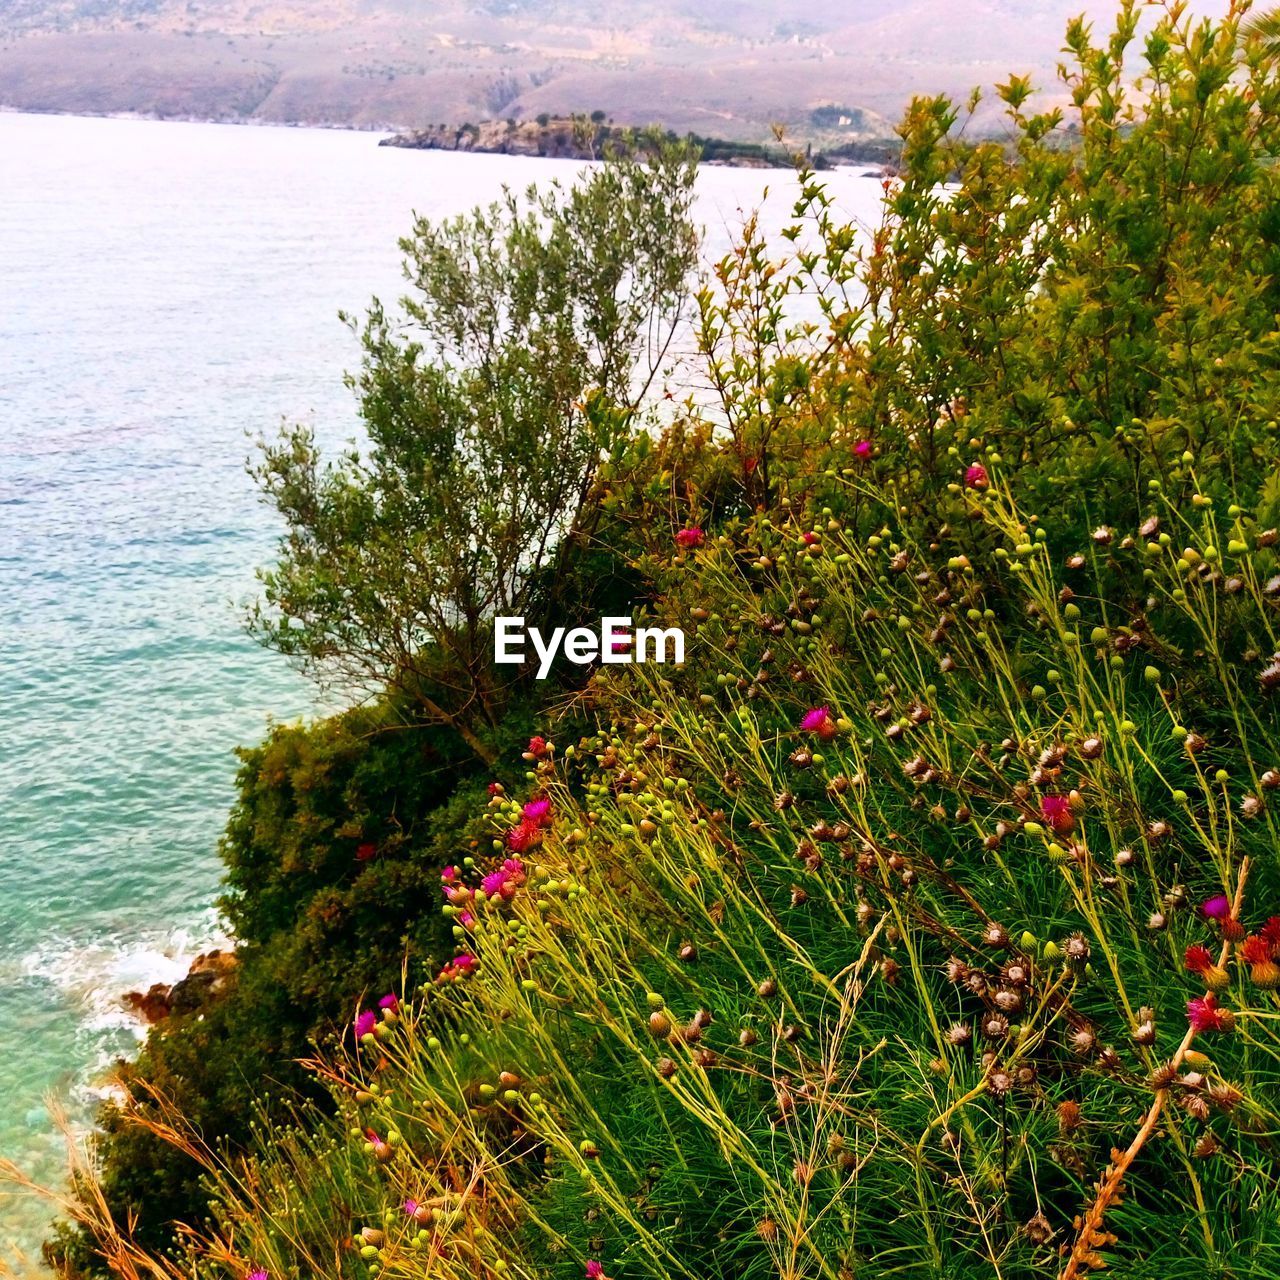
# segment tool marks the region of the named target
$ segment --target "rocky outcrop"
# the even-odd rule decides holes
[[[163,984],[153,984],[145,993],[136,991],[125,994],[122,999],[124,1006],[148,1025],[155,1025],[172,1016],[181,1016],[195,1012],[224,995],[233,981],[238,965],[238,958],[233,951],[214,950],[197,957],[192,963],[186,976],[170,987]]]

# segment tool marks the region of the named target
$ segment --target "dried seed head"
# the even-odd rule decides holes
[[[944,969],[947,978],[950,982],[958,984],[965,981],[969,973],[969,966],[957,957],[953,956],[948,959]]]
[[[763,979],[758,985],[757,990],[758,995],[764,998],[769,998],[776,994],[778,989],[776,980],[771,977]]]
[[[1162,931],[1167,925],[1167,919],[1164,913],[1160,912],[1154,912],[1149,916],[1148,923],[1148,929],[1153,932]]]
[[[1156,1036],[1155,1018],[1154,1011],[1149,1007],[1141,1007],[1138,1012],[1136,1025],[1132,1033],[1132,1037],[1135,1043],[1144,1046],[1150,1046],[1155,1042]]]
[[[1043,1212],[1037,1212],[1024,1224],[1023,1231],[1033,1245],[1046,1245],[1053,1237],[1054,1233],[1050,1223]]]
[[[756,1224],[756,1230],[761,1239],[767,1243],[773,1243],[777,1240],[779,1232],[777,1223],[771,1217],[765,1217]]]
[[[1008,1092],[1013,1086],[1013,1080],[1009,1072],[1002,1068],[997,1067],[988,1077],[988,1084],[994,1095],[1001,1096]]]
[[[993,921],[986,926],[983,937],[983,941],[987,946],[995,948],[1006,948],[1009,944],[1009,935],[1007,930],[1003,925]]]
[[[1165,1089],[1177,1078],[1177,1067],[1171,1062],[1166,1062],[1159,1065],[1153,1072],[1151,1078],[1151,1084],[1156,1089]]]
[[[1103,751],[1103,743],[1100,737],[1092,736],[1083,741],[1078,748],[1079,754],[1085,759],[1091,760],[1099,758]]]
[[[990,1040],[998,1042],[1008,1037],[1010,1025],[1009,1019],[1001,1013],[994,1012],[984,1015],[981,1024],[983,1034]]]
[[[1075,1131],[1081,1125],[1081,1111],[1079,1105],[1074,1100],[1066,1099],[1059,1103],[1056,1109],[1059,1131],[1064,1136]]]
[[[648,1027],[651,1036],[657,1039],[666,1039],[671,1035],[673,1027],[671,1020],[663,1011],[659,1010],[652,1013],[649,1018]]]
[[[756,1044],[759,1039],[757,1032],[750,1028],[745,1028],[739,1033],[738,1042],[743,1047],[750,1047]]]
[[[1024,999],[1021,991],[1013,988],[1002,988],[995,993],[994,1000],[1001,1012],[1007,1014],[1015,1014],[1020,1012],[1024,1006]]]
[[[672,1059],[668,1057],[664,1057],[658,1060],[657,1067],[659,1075],[668,1080],[675,1075],[678,1069],[677,1063]]]
[[[1220,1146],[1213,1133],[1205,1133],[1198,1140],[1193,1150],[1194,1156],[1199,1159],[1208,1159],[1218,1154],[1220,1150]]]
[[[1095,1031],[1089,1024],[1083,1024],[1073,1030],[1069,1039],[1069,1044],[1072,1051],[1082,1056],[1092,1053],[1097,1045],[1097,1036]]]
[[[945,1034],[948,1041],[952,1046],[961,1047],[970,1043],[972,1038],[972,1028],[966,1023],[957,1023],[952,1024],[947,1030]]]
[[[1135,859],[1135,855],[1132,849],[1125,848],[1118,851],[1115,856],[1115,865],[1120,868],[1125,868],[1133,864]]]
[[[1088,962],[1091,952],[1090,944],[1083,934],[1078,932],[1069,936],[1061,946],[1068,963],[1075,967],[1082,967]]]

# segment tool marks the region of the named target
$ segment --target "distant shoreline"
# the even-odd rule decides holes
[[[478,124],[444,124],[398,133],[381,141],[379,145],[409,149],[454,151],[591,161],[629,139],[647,131],[617,126],[597,112],[592,116],[540,116],[535,120],[484,121]],[[797,157],[817,170],[828,170],[841,163],[877,165],[895,169],[901,155],[897,144],[888,139],[869,139],[820,149],[807,140],[789,140],[784,137],[771,144],[740,142],[694,134],[681,135],[658,126],[650,127],[669,142],[689,141],[700,150],[700,163],[722,166],[768,169],[791,169]]]
[[[95,112],[29,108],[0,103],[0,114],[186,124],[204,124],[254,128],[381,134],[378,146],[412,150],[433,150],[542,159],[564,159],[588,162],[600,158],[601,149],[631,133],[644,132],[607,124],[594,126],[589,145],[574,131],[586,118],[552,117],[545,121],[486,121],[479,124],[439,125],[411,131],[394,125],[263,120],[258,118],[164,115],[131,111]],[[713,166],[784,170],[794,168],[794,158],[801,154],[817,170],[859,165],[895,169],[899,158],[896,145],[889,139],[843,144],[835,148],[815,149],[800,141],[781,141],[773,145],[740,142],[691,134],[684,137],[702,149],[700,163]],[[682,136],[654,125],[671,141],[683,140]]]

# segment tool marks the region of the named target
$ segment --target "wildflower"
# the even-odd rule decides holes
[[[588,1260],[586,1266],[586,1280],[607,1280],[602,1264],[596,1260]]]
[[[264,1269],[257,1268],[247,1273],[246,1280],[268,1280],[268,1272]]]
[[[1187,1006],[1188,1020],[1193,1030],[1198,1033],[1213,1031],[1230,1031],[1234,1025],[1234,1016],[1230,1010],[1220,1009],[1217,1005],[1217,997],[1210,991],[1202,997],[1189,1000]]]
[[[406,1216],[413,1217],[417,1212],[419,1205],[417,1201],[412,1199],[407,1199],[403,1202],[402,1209]]]
[[[491,898],[499,896],[508,900],[513,897],[515,892],[525,881],[523,865],[519,858],[506,858],[500,868],[483,878],[482,888],[486,895]]]
[[[853,452],[856,457],[864,460],[868,458],[872,455],[873,448],[870,440],[860,440],[854,445]]]
[[[477,958],[467,952],[457,956],[448,964],[442,968],[436,979],[437,984],[442,984],[459,981],[475,970],[478,963]]]
[[[1042,797],[1040,804],[1041,814],[1050,827],[1058,834],[1069,834],[1074,828],[1074,819],[1071,810],[1069,797],[1051,794]]]
[[[355,853],[356,860],[362,862],[369,861],[373,859],[376,854],[376,844],[369,842],[363,842],[357,846]]]
[[[534,735],[530,740],[526,749],[526,754],[536,759],[545,758],[549,753],[550,745],[542,735]]]
[[[1240,949],[1241,958],[1250,968],[1250,976],[1254,984],[1264,989],[1273,989],[1280,985],[1280,968],[1274,957],[1272,944],[1263,937],[1251,935],[1243,940]]]
[[[799,727],[801,731],[814,733],[822,740],[829,741],[836,736],[837,728],[828,707],[824,705],[810,710],[802,717]]]
[[[524,853],[541,838],[541,827],[539,823],[531,821],[526,818],[509,830],[506,837],[506,846],[516,853]],[[482,885],[488,895],[492,893],[488,886],[491,876],[486,878]]]
[[[976,463],[969,466],[966,470],[964,480],[966,487],[977,489],[984,489],[988,487],[989,481],[987,470],[983,465]]]
[[[372,1010],[364,1010],[359,1012],[354,1022],[354,1031],[357,1041],[363,1041],[366,1036],[373,1034],[378,1021],[377,1014]]]
[[[1215,962],[1207,947],[1201,945],[1194,945],[1186,949],[1184,960],[1188,970],[1200,976],[1210,990],[1221,991],[1229,984],[1229,976],[1226,970]]]
[[[1221,921],[1227,918],[1230,913],[1230,901],[1223,893],[1211,897],[1202,904],[1201,911],[1208,918]]]
[[[694,550],[703,546],[705,539],[704,531],[699,526],[689,526],[678,531],[675,536],[676,543],[682,550]]]
[[[525,820],[539,826],[549,825],[552,811],[551,801],[545,797],[531,800],[524,805],[522,812]]]
[[[399,1009],[399,1004],[398,999],[394,993],[390,993],[379,999],[379,1008],[392,1013],[398,1013]]]
[[[487,793],[491,799],[499,797],[504,794],[504,789],[501,783],[492,780],[487,786]]]
[[[1271,916],[1261,929],[1261,936],[1274,947],[1280,947],[1280,916]]]

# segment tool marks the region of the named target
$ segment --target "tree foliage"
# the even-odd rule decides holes
[[[437,226],[422,218],[402,245],[410,292],[397,319],[375,301],[361,329],[364,365],[354,380],[369,445],[327,463],[309,430],[298,427],[264,449],[257,477],[288,526],[278,563],[262,574],[265,598],[252,620],[264,641],[347,688],[407,690],[432,717],[456,730],[483,760],[494,758],[484,733],[499,721],[510,689],[491,665],[492,618],[534,613],[564,538],[572,531],[603,456],[628,431],[668,355],[685,300],[696,241],[689,218],[694,164],[687,149],[661,144],[638,157],[618,154],[568,190],[555,183]]]

